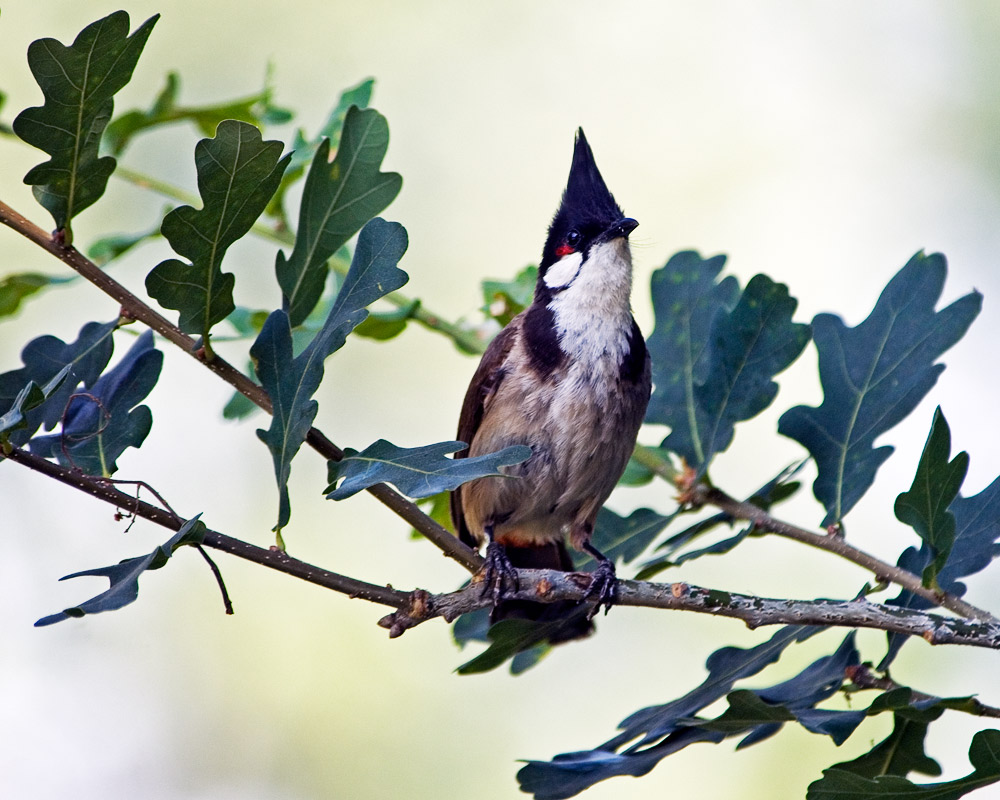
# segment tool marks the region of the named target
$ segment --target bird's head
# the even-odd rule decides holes
[[[568,180],[560,206],[550,226],[539,269],[538,293],[547,296],[568,289],[581,279],[593,286],[610,283],[631,282],[631,258],[627,237],[638,224],[634,219],[625,216],[607,187],[596,165],[591,149],[581,127],[577,133],[573,158]]]

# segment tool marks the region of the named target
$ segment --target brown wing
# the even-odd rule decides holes
[[[515,318],[491,343],[484,354],[467,390],[459,420],[457,439],[471,445],[482,421],[486,405],[506,374],[505,365],[508,354],[520,332],[520,318]],[[472,547],[477,546],[476,538],[466,526],[461,501],[461,487],[451,492],[450,503],[452,520],[461,540]],[[468,448],[455,454],[453,458],[462,458],[468,455]]]

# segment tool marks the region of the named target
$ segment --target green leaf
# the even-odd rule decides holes
[[[757,275],[750,281],[732,312],[719,311],[713,323],[708,351],[709,371],[704,381],[695,385],[694,396],[701,443],[694,448],[702,457],[700,467],[706,468],[715,454],[726,449],[733,439],[735,423],[752,418],[769,406],[776,396],[779,387],[771,378],[787,368],[801,353],[810,338],[810,326],[791,322],[798,301],[789,296],[786,286],[774,282],[765,275]],[[672,444],[675,434],[673,430],[662,445],[670,449],[688,451],[690,443],[681,438],[680,450]]]
[[[284,307],[294,328],[306,319],[321,297],[328,273],[327,260],[369,220],[386,207],[400,191],[402,179],[397,173],[381,173],[379,169],[388,147],[389,135],[386,119],[374,109],[360,110],[353,107],[346,114],[340,146],[333,162],[329,162],[330,141],[324,141],[317,150],[305,184],[295,245],[290,256],[286,258],[283,251],[279,251],[276,262],[276,276],[284,294]]]
[[[44,403],[28,412],[25,426],[11,431],[10,440],[16,447],[25,444],[42,424],[51,429],[60,421],[71,397],[81,383],[90,388],[102,373],[113,352],[113,333],[119,323],[115,320],[104,324],[91,322],[83,326],[76,342],[68,344],[54,336],[38,337],[27,344],[20,355],[25,367],[0,374],[0,408],[11,408],[24,386],[31,382],[45,387],[66,367],[70,368],[70,376],[55,389]]]
[[[697,538],[723,524],[731,527],[734,521],[727,513],[719,512],[690,526],[682,531],[671,536],[656,548],[666,552],[644,563],[636,576],[637,580],[648,580],[668,568],[702,556],[729,552],[746,538],[755,532],[752,526],[747,527],[735,535],[712,545],[676,556],[680,550]],[[791,480],[805,464],[804,460],[787,467],[745,500],[766,511],[792,496],[800,486],[800,482]]]
[[[911,719],[902,714],[895,714],[893,731],[871,750],[855,759],[833,765],[830,769],[846,771],[866,778],[875,778],[882,775],[892,775],[904,777],[912,772],[933,776],[941,775],[941,769],[939,763],[925,754],[924,743],[930,721],[926,720]],[[943,713],[943,709],[938,709],[935,717]]]
[[[806,800],[875,800],[879,798],[890,798],[902,800],[955,800],[974,790],[1000,781],[1000,731],[989,729],[978,732],[974,737],[969,752],[970,761],[974,769],[969,775],[952,781],[920,785],[895,775],[884,775],[872,779],[838,768],[824,769],[823,778],[810,784]]]
[[[421,304],[419,299],[414,299],[409,303],[392,311],[384,312],[371,312],[368,318],[355,329],[355,334],[380,341],[385,341],[393,338],[403,332],[409,320],[413,318]]]
[[[207,340],[210,328],[234,311],[233,292],[235,276],[221,271],[221,263],[228,247],[248,232],[263,210],[274,191],[289,160],[289,156],[280,159],[282,144],[276,141],[263,142],[260,131],[246,123],[231,120],[221,123],[214,139],[201,139],[195,150],[199,191],[203,201],[202,210],[183,205],[167,215],[160,230],[176,252],[189,259],[190,263],[174,259],[166,260],[154,268],[145,279],[147,290],[162,306],[181,311],[179,326],[183,331],[201,335]]]
[[[118,234],[100,238],[91,245],[87,251],[89,258],[100,266],[104,265],[121,256],[138,245],[160,235],[160,226],[133,234]]]
[[[933,387],[945,365],[933,363],[962,337],[980,311],[983,296],[974,291],[937,313],[934,308],[940,296],[947,271],[944,257],[939,254],[926,256],[919,252],[890,280],[869,317],[855,328],[848,328],[838,316],[820,313],[813,322],[824,401],[819,407],[796,406],[783,414],[779,422],[779,432],[801,443],[811,453],[819,471],[812,490],[827,512],[824,527],[842,520],[874,482],[876,471],[892,452],[892,446],[874,447],[874,441],[907,416]]]
[[[271,103],[271,90],[268,85],[261,91],[251,96],[217,104],[191,107],[180,106],[177,101],[180,89],[180,78],[175,72],[168,72],[165,84],[147,111],[132,110],[114,119],[108,126],[104,139],[105,146],[112,155],[120,155],[135,135],[151,128],[181,121],[192,121],[204,136],[212,136],[223,120],[239,120],[260,128],[277,110]]]
[[[949,507],[958,494],[967,472],[969,461],[968,453],[962,452],[949,462],[950,448],[950,431],[940,407],[935,412],[931,430],[923,450],[911,488],[896,498],[894,509],[897,519],[913,528],[916,533],[930,547],[933,559],[923,572],[924,586],[936,586],[936,577],[948,560],[955,539],[956,523]]]
[[[152,331],[145,331],[115,366],[99,378],[89,390],[72,395],[61,418],[62,428],[60,433],[50,436],[35,437],[30,443],[31,451],[48,458],[57,458],[61,463],[90,475],[111,476],[117,469],[116,459],[129,447],[139,447],[148,435],[153,418],[148,407],[137,404],[148,395],[159,379],[164,354],[155,349]]]
[[[328,499],[343,500],[378,483],[391,483],[407,497],[422,498],[453,489],[469,481],[486,476],[502,476],[500,467],[521,463],[531,456],[530,448],[520,445],[508,447],[498,452],[473,458],[449,459],[445,455],[465,449],[468,443],[452,441],[412,448],[401,448],[381,438],[361,452],[348,451],[342,461],[328,461],[328,479],[330,484],[325,491]]]
[[[129,82],[138,59],[158,17],[154,15],[128,37],[129,17],[124,11],[118,11],[86,27],[69,48],[52,38],[36,40],[28,48],[28,64],[46,99],[43,106],[26,109],[14,120],[13,129],[20,138],[50,155],[50,160],[30,169],[23,181],[32,186],[36,198],[53,216],[57,230],[63,230],[66,243],[71,243],[70,220],[101,197],[116,165],[114,157],[99,157],[100,138],[113,112],[113,96]]]
[[[523,269],[510,281],[484,280],[482,286],[484,301],[483,311],[504,326],[532,302],[539,269],[535,266],[528,266]]]
[[[30,381],[18,394],[9,410],[0,417],[0,445],[9,446],[10,432],[28,428],[27,412],[42,405],[61,385],[70,372],[70,365],[66,364],[45,386],[40,386],[34,381]]]
[[[25,299],[40,290],[49,286],[62,284],[72,281],[72,277],[63,278],[44,275],[37,273],[20,273],[6,276],[0,280],[0,317],[10,316],[16,313]]]
[[[278,532],[290,519],[290,503],[287,486],[292,460],[301,446],[318,410],[318,404],[311,399],[323,378],[323,361],[344,344],[349,333],[368,316],[366,306],[388,293],[403,286],[409,277],[396,266],[407,248],[407,235],[402,225],[377,218],[366,224],[359,237],[350,269],[322,328],[299,356],[293,356],[292,332],[287,313],[279,310],[269,316],[250,351],[259,377],[273,404],[273,415],[269,430],[258,430],[258,435],[272,453],[279,492]]]
[[[658,534],[675,519],[676,514],[664,516],[647,508],[641,508],[634,511],[626,518],[621,516],[607,508],[602,508],[597,516],[592,544],[609,559],[626,563],[633,561],[646,550]],[[582,567],[592,562],[592,557],[586,554],[574,555],[577,566]]]
[[[163,567],[178,548],[185,545],[200,544],[204,538],[206,527],[199,519],[200,514],[186,522],[167,542],[159,546],[146,556],[131,558],[114,565],[79,572],[65,576],[61,581],[84,576],[107,577],[111,583],[109,589],[77,606],[43,618],[34,623],[36,627],[47,626],[70,618],[119,609],[135,601],[138,595],[138,579],[142,573]]]
[[[292,145],[293,151],[292,160],[280,184],[265,213],[280,220],[285,221],[284,202],[287,190],[304,175],[306,165],[311,161],[324,138],[329,139],[331,149],[336,149],[339,144],[347,112],[352,105],[364,110],[370,103],[374,83],[374,79],[366,79],[354,87],[344,91],[317,134],[314,138],[307,140],[302,129],[297,130]]]
[[[503,664],[507,659],[530,653],[531,655],[516,665],[518,672],[523,672],[535,663],[549,648],[540,646],[547,642],[550,637],[571,623],[570,617],[547,622],[540,622],[524,619],[506,619],[492,625],[486,635],[491,644],[485,651],[457,668],[456,672],[462,675],[475,674],[489,671]],[[573,621],[581,620],[588,611],[587,606],[581,605]]]
[[[718,312],[731,310],[737,303],[739,288],[735,278],[729,277],[717,282],[717,278],[725,263],[725,255],[703,260],[697,252],[685,251],[673,255],[664,267],[652,273],[651,289],[656,325],[647,343],[651,357],[654,389],[646,414],[646,423],[670,425],[672,441],[669,446],[692,464],[703,465],[706,455],[701,449],[704,436],[699,427],[696,387],[709,380],[711,367],[710,330]]]

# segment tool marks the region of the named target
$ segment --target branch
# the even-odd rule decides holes
[[[920,636],[932,644],[961,644],[1000,650],[1000,623],[953,619],[871,602],[864,599],[850,601],[770,599],[677,583],[671,584],[625,580],[619,582],[618,605],[688,611],[741,619],[751,628],[777,624],[816,625],[875,629]],[[398,609],[378,622],[395,637],[427,620],[442,616],[448,622],[462,614],[492,605],[492,598],[476,577],[464,590],[436,595],[420,589],[406,592],[365,582],[316,567],[276,549],[267,550],[208,529],[201,544],[343,594]],[[69,469],[15,447],[6,459],[42,473],[122,509],[175,531],[184,523],[181,517],[119,491],[108,481]],[[518,570],[520,588],[512,598],[542,602],[583,601],[591,583],[590,574],[545,570]]]
[[[142,322],[204,365],[267,413],[272,413],[271,402],[264,389],[219,356],[208,359],[195,340],[182,331],[98,267],[72,246],[66,246],[57,241],[48,233],[0,201],[0,221],[61,260],[120,304],[123,316]],[[424,513],[413,503],[385,484],[379,484],[367,490],[445,553],[472,573],[479,570],[483,561],[477,553]],[[326,459],[340,461],[344,452],[316,428],[310,428],[306,442]]]
[[[960,644],[1000,650],[1000,623],[957,619],[875,603],[864,599],[850,601],[773,599],[699,587],[683,583],[666,584],[643,581],[621,580],[616,605],[677,610],[741,619],[751,628],[779,624],[869,628],[921,637],[931,644]],[[379,622],[394,637],[427,620],[439,616],[450,621],[460,615],[493,604],[489,593],[484,597],[480,583],[475,580],[469,586],[450,594],[433,595],[421,590],[414,592],[407,607],[390,614]],[[568,573],[555,570],[531,570],[519,569],[520,589],[510,598],[540,602],[583,601],[592,576],[581,573]]]
[[[296,559],[277,549],[264,549],[209,529],[201,543],[205,547],[216,549],[340,593],[397,608],[408,604],[410,595],[406,592],[372,584],[332,572]],[[107,480],[64,467],[22,449],[13,448],[6,458],[79,490],[121,509],[174,531],[178,531],[185,521],[182,517],[118,490]]]
[[[814,533],[774,518],[767,512],[750,503],[734,499],[721,490],[699,483],[690,491],[690,500],[697,505],[712,504],[733,518],[751,522],[756,528],[802,542],[838,555],[872,571],[878,580],[892,582],[938,606],[944,607],[966,618],[992,623],[1000,623],[998,619],[989,612],[972,605],[949,593],[924,587],[920,577],[895,565],[889,564],[853,546],[840,535]]]

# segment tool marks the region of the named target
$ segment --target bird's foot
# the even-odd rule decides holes
[[[519,590],[519,582],[517,570],[511,563],[507,556],[503,545],[491,540],[487,548],[483,570],[483,580],[482,597],[492,593],[494,607],[503,599],[507,585],[511,586],[514,592]]]
[[[588,621],[593,619],[603,605],[606,613],[617,600],[618,596],[618,581],[614,565],[612,561],[605,559],[599,561],[592,575],[591,583],[583,599],[583,603],[596,597],[596,603],[589,612],[587,616]]]

